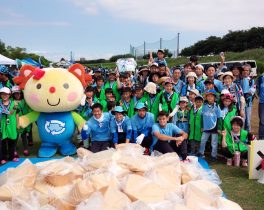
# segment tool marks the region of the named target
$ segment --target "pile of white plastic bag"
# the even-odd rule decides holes
[[[239,205],[223,197],[223,193],[219,185],[220,181],[215,171],[203,169],[195,158],[190,158],[189,162],[182,162],[175,152],[157,156],[147,156],[143,155],[143,148],[135,144],[120,144],[117,149],[111,149],[97,153],[92,153],[84,149],[78,149],[78,158],[66,157],[62,159],[57,159],[39,163],[34,165],[28,160],[24,161],[21,165],[16,168],[10,168],[0,176],[0,209],[3,210],[78,210],[149,210],[242,210]]]

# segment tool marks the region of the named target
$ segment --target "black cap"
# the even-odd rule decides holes
[[[204,84],[214,84],[213,80],[209,79],[206,79],[204,82]]]

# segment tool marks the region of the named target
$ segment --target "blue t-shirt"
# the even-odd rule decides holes
[[[154,120],[154,115],[152,113],[148,112],[147,112],[144,118],[140,118],[138,114],[134,115],[131,119],[132,128],[134,136],[134,139],[136,139],[138,135],[143,134],[146,136],[150,136],[151,134],[151,130],[153,125],[155,121]]]
[[[218,105],[215,103],[212,105],[210,105],[206,103],[203,106],[201,113],[203,121],[203,127],[204,131],[208,131],[214,129],[216,127],[217,123],[217,119],[222,117],[221,115],[221,111]]]
[[[171,123],[166,123],[168,124],[164,127],[162,127],[158,124],[160,123],[155,123],[152,127],[153,142],[151,148],[153,148],[157,142],[158,140],[156,136],[155,137],[154,132],[160,132],[158,133],[163,134],[169,136],[176,136],[174,135],[179,134],[183,131],[180,128],[175,125]]]
[[[216,88],[217,88],[217,92],[219,92],[220,93],[223,89],[223,84],[220,80],[216,79],[213,80],[213,81]],[[204,85],[205,79],[203,82],[204,89],[205,87],[205,83]]]
[[[174,88],[175,92],[181,95],[182,89],[185,84],[182,80],[178,80],[177,84],[174,85]]]
[[[214,84],[217,88],[219,93],[220,92],[223,90],[223,85],[221,81],[217,79],[212,80],[214,81]]]
[[[86,133],[88,136],[91,135],[91,140],[94,141],[110,141],[112,136],[111,133],[110,124],[111,120],[111,116],[110,114],[106,112],[107,113],[103,113],[104,117],[102,122],[100,123],[92,117],[85,123],[88,125],[88,129]]]
[[[240,80],[240,85],[244,94],[247,93],[251,93],[249,94],[254,95],[256,88],[255,90],[255,85],[254,80],[249,77],[245,78],[244,78]]]
[[[158,64],[163,64],[167,67],[168,66],[166,61],[165,58],[161,59],[160,60],[157,56],[155,59],[154,57],[154,62]]]

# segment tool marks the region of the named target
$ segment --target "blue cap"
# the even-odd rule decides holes
[[[144,104],[146,103],[138,102],[136,105],[135,110],[138,110],[143,108],[147,109],[146,105]]]
[[[127,112],[123,109],[124,108],[120,106],[116,106],[112,112],[111,112],[114,116],[116,112],[124,114]]]
[[[9,71],[7,67],[3,65],[0,65],[0,73],[3,74],[9,74]]]
[[[211,89],[207,91],[206,90],[205,95],[212,94],[216,97],[217,95],[217,91],[216,93],[215,89]]]

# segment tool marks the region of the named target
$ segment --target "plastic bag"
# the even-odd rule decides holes
[[[80,165],[76,164],[76,162],[73,158],[69,157],[65,158],[61,159],[54,162],[41,169],[40,173],[39,173],[41,178],[42,175],[46,181],[50,184],[56,186],[61,186],[66,185],[72,183],[75,179],[82,178],[83,174],[85,173],[85,171]]]
[[[89,210],[87,209],[96,210],[101,210],[103,205],[104,198],[101,192],[94,192],[89,198],[84,201],[82,201],[77,207],[76,205],[76,210]]]
[[[119,72],[123,72],[130,71],[134,72],[136,68],[137,64],[137,62],[133,59],[135,58],[121,58],[117,60],[116,63],[117,67]]]
[[[37,193],[33,191],[30,194],[29,198],[27,199],[22,198],[18,196],[13,198],[12,203],[12,209],[19,210],[56,210],[56,208],[48,204],[43,206],[39,203],[39,198],[38,193]],[[2,210],[2,208],[0,209]]]
[[[27,195],[28,191],[32,189],[35,183],[36,178],[37,174],[37,170],[36,166],[31,163],[27,158],[25,161],[16,168],[11,168],[9,169],[4,173],[0,176],[0,181],[1,185],[0,190],[0,200],[3,201],[7,201],[12,199],[12,197],[19,196],[20,194]]]
[[[10,204],[11,203],[6,202],[0,202],[0,209],[3,210],[11,210],[10,206],[9,208]]]

